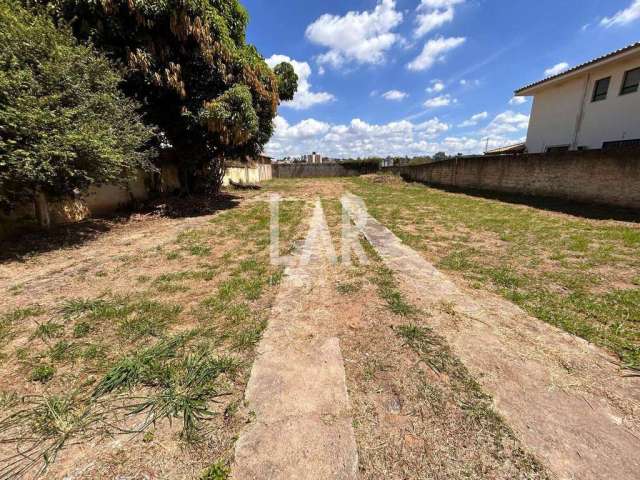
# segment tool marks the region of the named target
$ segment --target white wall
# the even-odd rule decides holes
[[[584,146],[593,149],[601,148],[604,142],[640,138],[640,91],[621,96],[620,93],[625,71],[640,67],[640,54],[619,61],[614,62],[565,81],[552,84],[535,93],[527,139],[527,148],[530,153],[544,152],[547,147],[565,145]],[[611,76],[608,94],[605,100],[592,102],[595,81]],[[578,137],[574,145],[574,137],[578,126]],[[581,104],[583,109],[581,122],[579,118]]]
[[[230,185],[231,180],[237,183],[250,184],[255,184],[272,179],[272,168],[271,164],[255,164],[250,166],[234,167],[227,167],[223,181],[223,185],[226,186]]]

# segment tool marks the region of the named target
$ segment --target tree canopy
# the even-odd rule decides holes
[[[54,16],[69,22],[77,37],[92,42],[120,65],[125,81],[122,86],[125,92],[143,104],[147,122],[159,126],[176,153],[181,166],[193,174],[213,159],[228,157],[240,158],[261,153],[273,132],[273,120],[280,102],[292,99],[297,89],[297,78],[290,64],[282,64],[271,70],[254,46],[247,44],[244,38],[249,15],[237,0],[42,0]]]
[[[18,202],[33,199],[39,192],[50,197],[67,195],[94,184],[110,183],[117,184],[127,180],[139,169],[153,168],[148,160],[153,152],[148,145],[155,135],[151,128],[142,123],[136,102],[124,95],[119,88],[121,78],[106,58],[94,52],[91,46],[80,45],[67,28],[56,28],[48,16],[30,13],[13,0],[0,0],[0,128],[0,207],[8,211]]]

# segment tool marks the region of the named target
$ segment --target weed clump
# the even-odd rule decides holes
[[[230,474],[230,470],[225,464],[221,462],[217,462],[206,469],[201,475],[199,480],[227,480]]]
[[[55,373],[53,366],[43,364],[43,365],[35,366],[30,375],[30,380],[35,382],[46,383],[51,380]]]

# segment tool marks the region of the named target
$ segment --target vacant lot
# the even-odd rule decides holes
[[[588,340],[617,354],[624,366],[640,368],[640,224],[616,221],[594,220],[429,188],[418,184],[408,184],[392,179],[377,178],[377,182],[364,179],[353,180],[351,189],[364,198],[371,214],[388,227],[405,242],[422,253],[441,270],[451,272],[472,287],[494,291],[522,307],[533,316]]]
[[[280,193],[281,251],[290,254],[305,235],[314,199],[320,198],[338,254],[342,214],[339,198],[348,190],[364,198],[370,213],[421,254],[466,287],[498,293],[536,317],[586,339],[614,353],[630,375],[640,364],[640,226],[630,223],[589,219],[407,184],[393,177],[372,176],[355,179],[322,179],[271,181],[260,192],[242,193],[226,198],[217,212],[178,214],[168,209],[115,222],[104,222],[92,230],[83,225],[45,240],[6,244],[0,266],[0,410],[0,479],[17,477],[20,472],[31,478],[46,465],[43,478],[103,479],[122,478],[225,479],[233,461],[235,440],[254,415],[242,400],[256,348],[267,322],[284,270],[269,264],[269,193]],[[413,305],[372,248],[362,242],[369,263],[333,267],[323,302],[336,314],[324,326],[340,340],[362,478],[525,479],[554,478],[542,460],[534,456],[497,412],[490,397],[433,326],[434,316],[455,315],[446,303],[429,312]]]
[[[200,217],[174,219],[154,215],[108,225],[110,231],[82,245],[26,256],[0,265],[3,304],[0,319],[0,405],[4,415],[0,427],[2,459],[10,459],[0,466],[0,478],[15,478],[21,473],[32,474],[48,464],[47,478],[61,478],[64,472],[73,478],[112,478],[137,472],[136,478],[145,478],[145,471],[159,478],[197,478],[205,468],[222,469],[233,457],[233,444],[244,419],[238,414],[255,346],[260,339],[282,271],[269,265],[269,212],[268,203],[237,197],[228,210]],[[298,235],[305,209],[301,203],[285,202],[281,205],[282,240],[287,249]]]

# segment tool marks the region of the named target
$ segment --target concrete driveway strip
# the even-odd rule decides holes
[[[327,288],[332,288],[331,271],[335,255],[321,204],[317,201],[306,240],[291,266],[287,267],[267,328],[258,348],[258,355],[253,366],[245,397],[252,419],[237,441],[232,478],[239,480],[315,480],[324,479],[351,480],[357,477],[357,452],[348,399],[343,361],[339,343],[326,326],[336,314],[326,294]]]
[[[357,227],[397,277],[404,292],[414,304],[431,312],[430,325],[439,334],[444,336],[453,350],[484,388],[493,396],[495,406],[523,443],[560,479],[603,479],[630,480],[640,478],[640,391],[637,379],[625,378],[609,354],[593,345],[530,316],[511,302],[481,290],[470,291],[458,286],[415,251],[401,242],[391,231],[368,214],[363,201],[354,195],[346,195],[342,202]],[[442,313],[453,308],[455,315]]]

